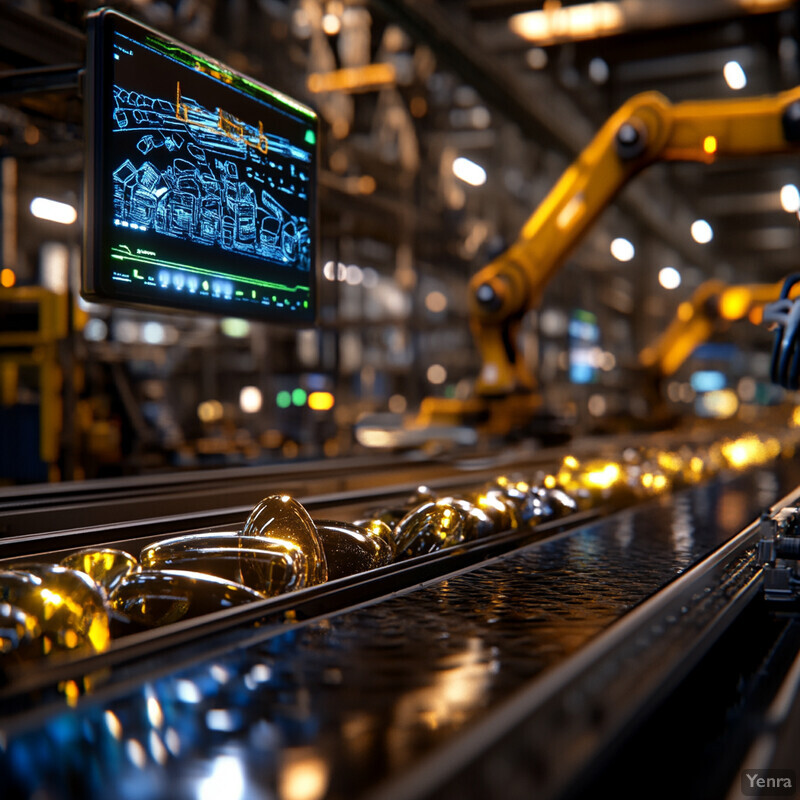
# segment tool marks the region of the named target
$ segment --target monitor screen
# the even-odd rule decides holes
[[[316,237],[315,232],[317,115],[304,105],[118,13],[104,9],[91,16],[86,93],[88,147],[85,219],[85,252],[82,293],[89,299],[277,321],[313,322],[316,310]]]

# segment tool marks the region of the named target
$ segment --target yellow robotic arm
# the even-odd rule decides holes
[[[709,280],[699,286],[690,299],[680,304],[673,320],[664,332],[649,346],[640,352],[639,361],[642,366],[653,370],[659,378],[666,378],[674,374],[691,355],[696,347],[706,341],[716,332],[724,330],[730,322],[743,319],[770,302],[779,300],[782,283],[768,284],[750,284],[730,286],[720,280]],[[789,293],[792,300],[800,294],[800,283]],[[761,322],[760,315],[754,322]]]
[[[477,273],[470,282],[470,326],[481,356],[482,366],[476,388],[478,395],[489,398],[535,389],[535,380],[517,352],[516,340],[523,314],[538,304],[545,287],[591,224],[633,175],[655,161],[692,161],[710,163],[719,157],[789,152],[800,148],[800,86],[779,95],[756,98],[684,102],[673,105],[659,93],[644,93],[631,98],[608,121],[565,173],[526,223],[515,243],[504,253]]]

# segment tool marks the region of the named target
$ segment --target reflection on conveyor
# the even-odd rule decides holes
[[[107,649],[114,638],[309,587],[506,532],[525,528],[596,505],[626,505],[683,486],[696,484],[722,470],[763,464],[795,451],[796,437],[790,429],[779,437],[748,435],[694,448],[626,450],[621,460],[580,460],[568,454],[555,471],[528,479],[518,476],[500,476],[484,487],[458,495],[437,496],[424,486],[400,506],[373,509],[355,523],[331,520],[314,521],[301,503],[287,495],[271,495],[257,504],[239,531],[212,531],[167,538],[145,546],[137,559],[127,552],[100,547],[74,552],[56,564],[14,564],[0,574],[0,657],[10,664],[59,653],[86,655]]]

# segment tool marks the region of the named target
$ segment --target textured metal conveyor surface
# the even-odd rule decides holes
[[[82,700],[76,709],[3,721],[1,761],[7,796],[146,798],[150,797],[335,798],[488,797],[502,784],[504,797],[559,796],[615,735],[698,658],[724,626],[726,615],[754,593],[758,575],[750,551],[754,531],[747,525],[798,483],[798,467],[787,462],[776,470],[755,470],[619,513],[463,570],[358,606],[259,635],[250,628],[245,641],[221,655],[198,654],[193,663],[166,674],[155,659],[143,662],[124,684]]]

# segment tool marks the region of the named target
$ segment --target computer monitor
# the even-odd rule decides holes
[[[309,323],[316,315],[316,186],[318,117],[309,107],[118,13],[104,8],[90,16],[85,100],[87,111],[87,151],[85,198],[85,250],[82,291],[86,299],[276,321]]]

